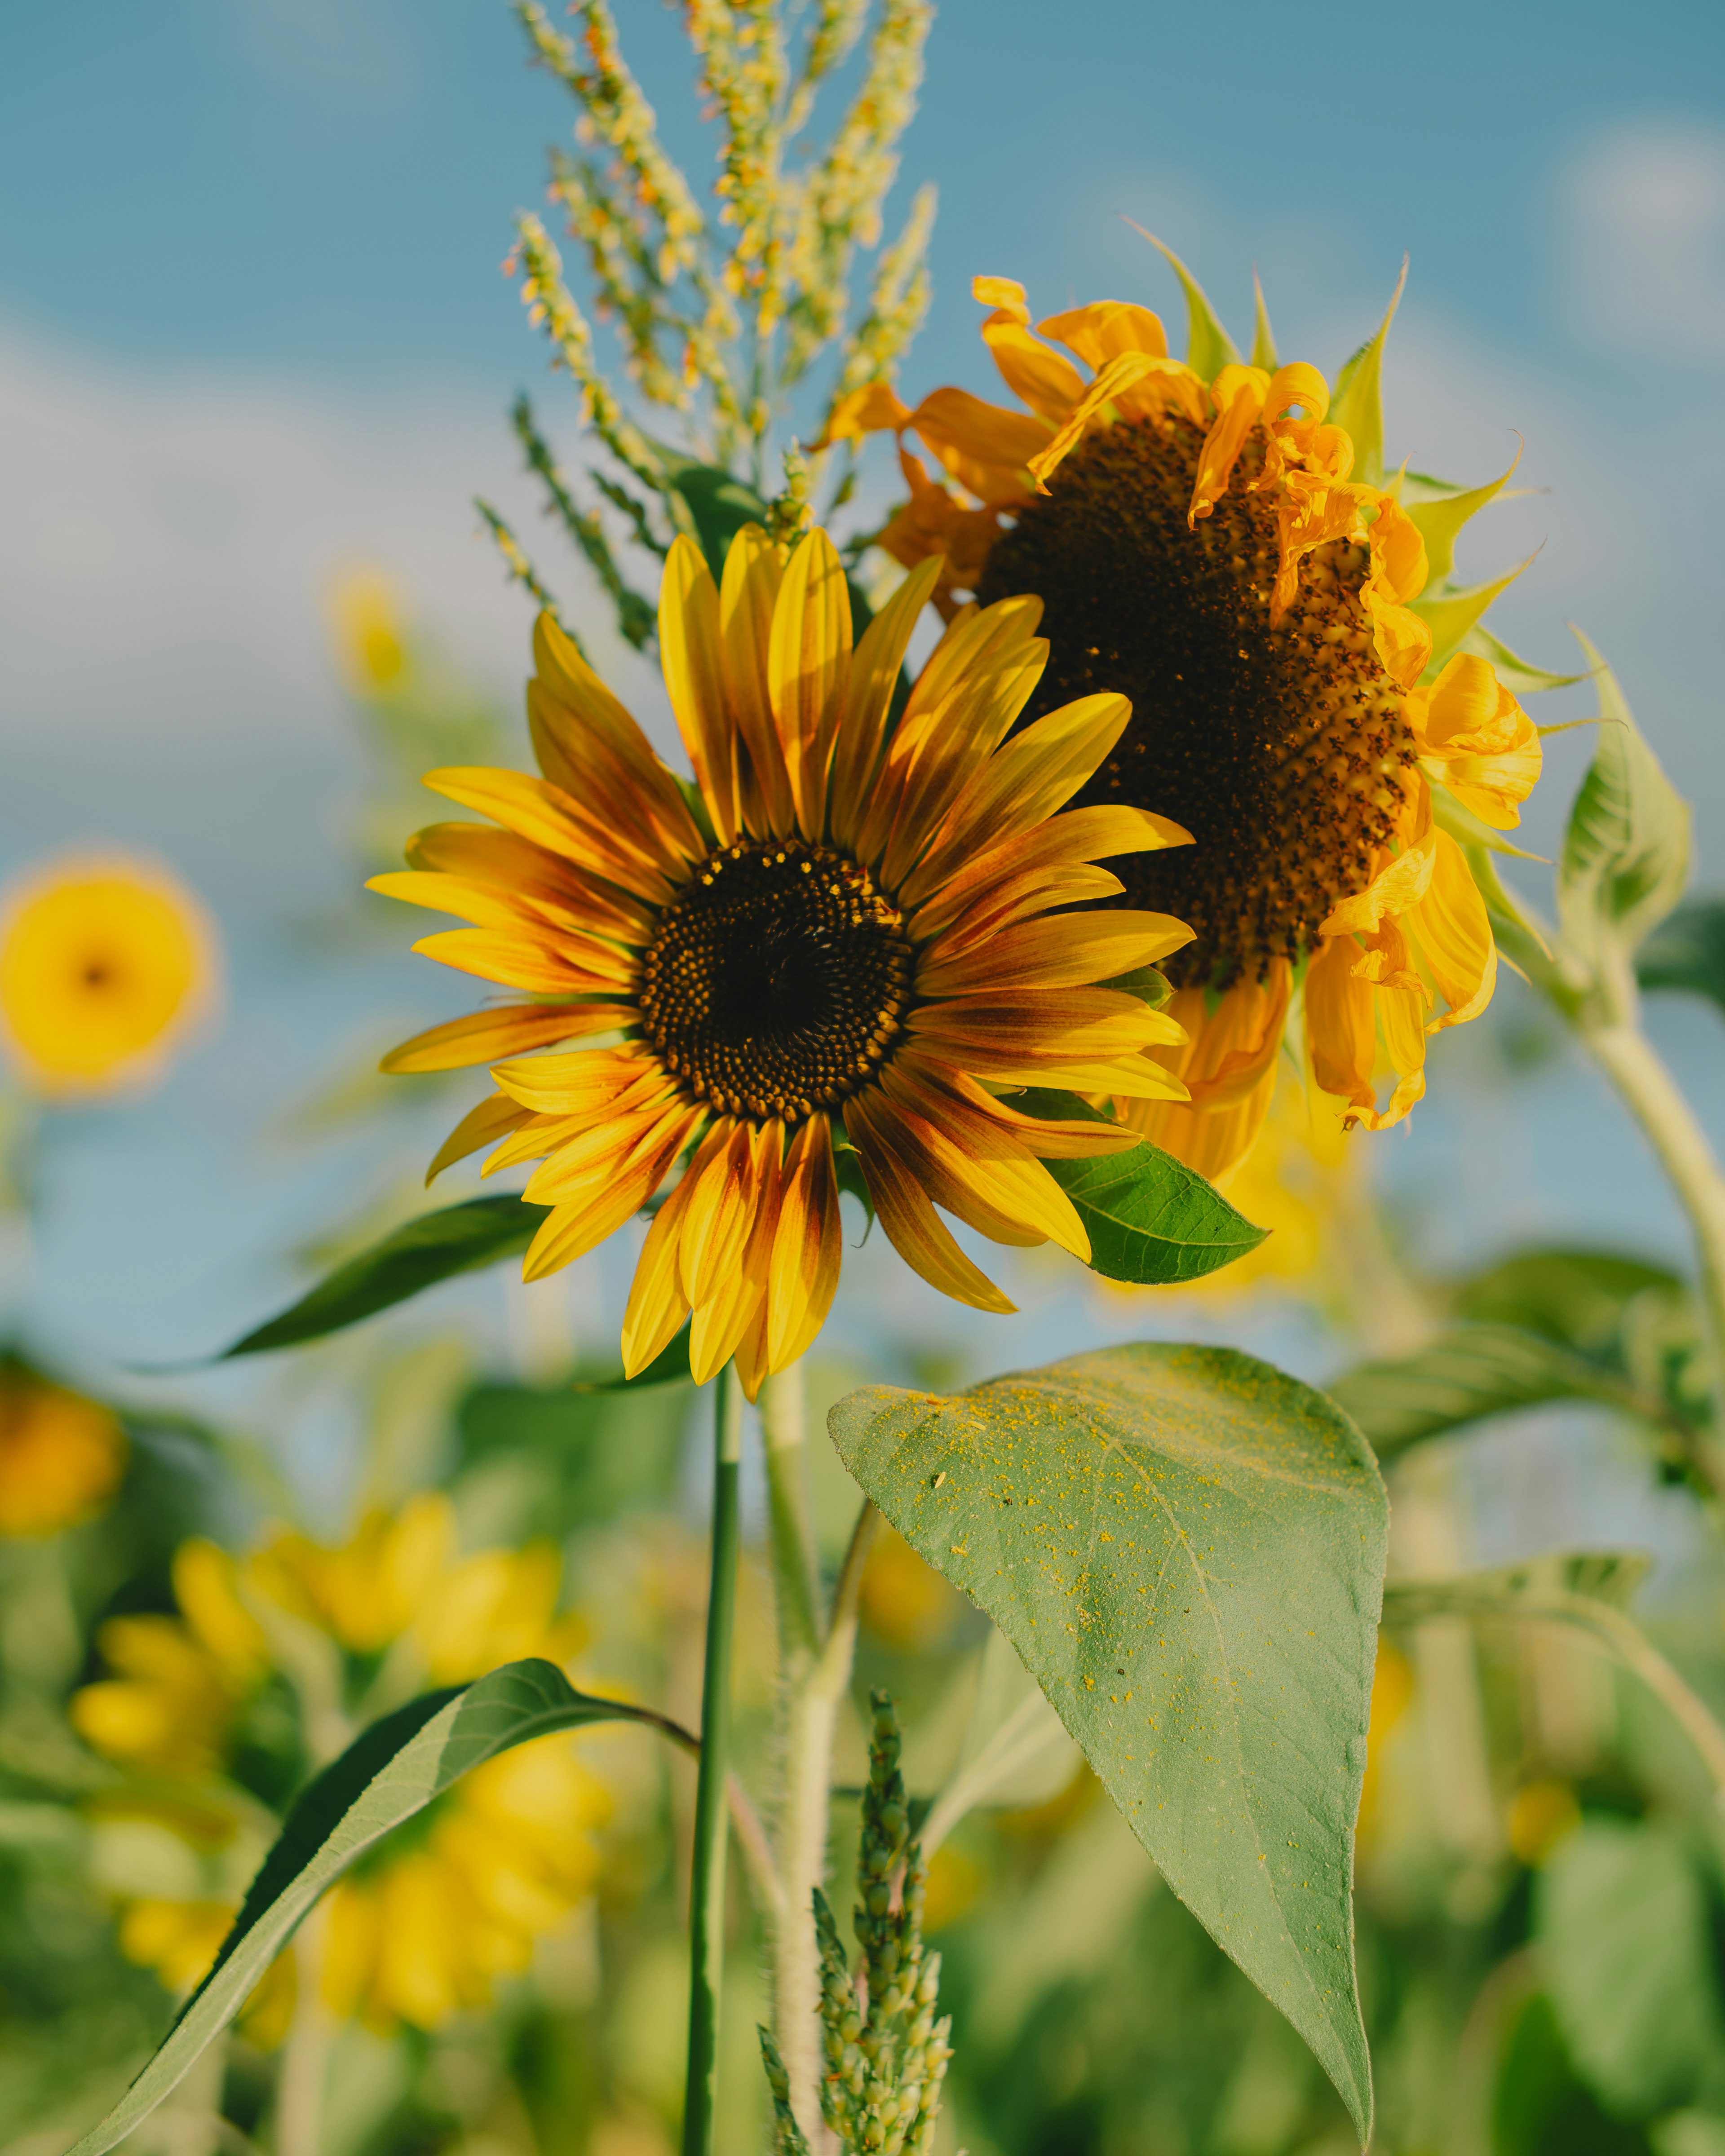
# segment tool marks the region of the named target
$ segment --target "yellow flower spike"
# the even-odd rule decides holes
[[[1157,318],[1127,302],[1094,301],[1028,326],[1029,305],[1005,280],[979,280],[984,338],[1024,412],[936,388],[913,407],[880,399],[872,424],[896,434],[911,496],[883,529],[880,545],[908,567],[941,555],[936,601],[955,624],[964,603],[1035,597],[1050,657],[1019,722],[1027,738],[1052,706],[1118,690],[1133,714],[1073,806],[1152,811],[1192,843],[1121,863],[1119,904],[1177,918],[1194,932],[1168,965],[1180,1036],[1144,1046],[1155,1081],[1103,1086],[1131,1122],[1207,1176],[1225,1175],[1254,1142],[1269,1106],[1282,1024],[1303,970],[1309,1068],[1350,1119],[1377,1127],[1404,1116],[1422,1088],[1424,1035],[1477,1015],[1495,982],[1495,957],[1449,857],[1435,890],[1430,788],[1497,829],[1511,829],[1539,772],[1538,734],[1491,667],[1479,619],[1508,578],[1466,593],[1440,590],[1461,521],[1503,490],[1505,477],[1470,494],[1384,473],[1381,363],[1402,282],[1379,327],[1333,383],[1310,363],[1278,361],[1260,289],[1251,365],[1243,363],[1189,270],[1157,242],[1182,280],[1189,309],[1187,359],[1171,360]],[[914,435],[957,485],[938,485],[904,445]],[[922,877],[961,872],[950,851],[924,865]],[[1025,1069],[1002,1057],[987,1073],[998,1084]],[[1059,343],[1091,372],[1086,380],[1037,337]]]
[[[54,1534],[101,1512],[116,1493],[124,1473],[129,1450],[123,1430],[112,1412],[67,1389],[49,1383],[14,1358],[0,1358],[0,1536],[39,1537]]]
[[[0,899],[0,1037],[26,1084],[50,1098],[90,1097],[137,1086],[157,1078],[214,1005],[218,982],[218,946],[214,927],[199,900],[168,870],[146,860],[116,855],[68,855],[26,873]]]
[[[987,1088],[1030,1086],[1181,1099],[1184,1087],[1141,1051],[1180,1038],[1178,1026],[1136,996],[1097,986],[1178,950],[1192,931],[1167,910],[1071,911],[1122,889],[1098,860],[1185,844],[1177,823],[1135,810],[1060,815],[1113,750],[1131,715],[1121,696],[1084,696],[1014,729],[1047,663],[1036,600],[1014,597],[954,620],[887,731],[901,659],[939,566],[923,562],[852,649],[850,600],[839,557],[819,531],[788,549],[755,526],[734,540],[717,587],[693,543],[680,537],[667,560],[659,616],[668,690],[714,837],[693,853],[682,824],[630,811],[630,786],[648,803],[684,798],[619,705],[576,670],[544,624],[536,639],[542,779],[485,771],[436,773],[439,788],[501,824],[512,850],[491,855],[427,834],[407,896],[428,903],[423,878],[450,881],[444,911],[511,923],[455,932],[420,946],[449,963],[521,988],[599,996],[622,1045],[494,1062],[495,1095],[463,1122],[439,1160],[498,1139],[493,1163],[539,1159],[524,1196],[550,1209],[526,1260],[535,1278],[593,1247],[649,1200],[687,1156],[646,1237],[622,1330],[625,1369],[640,1370],[690,1318],[691,1366],[702,1380],[734,1356],[748,1394],[809,1347],[831,1302],[842,1252],[833,1141],[842,1134],[857,1155],[886,1234],[910,1264],[942,1291],[992,1311],[1011,1306],[954,1241],[937,1207],[1010,1247],[1052,1240],[1087,1255],[1087,1240],[1044,1159],[1119,1150],[1117,1129],[1024,1118]],[[520,1005],[502,1024],[437,1029],[391,1059],[391,1067],[425,1067],[470,1045],[476,1062],[519,1026],[558,1022]],[[1050,429],[1004,413],[981,446],[1022,462]],[[591,789],[557,775],[600,767],[583,727],[603,736],[605,815],[590,814]],[[597,1029],[581,1003],[565,1003],[568,1040]],[[988,288],[1016,335],[1019,300]],[[546,670],[562,680],[554,732]],[[1135,314],[1112,326],[1122,337],[1149,334]],[[947,418],[961,429],[970,405],[947,398]]]

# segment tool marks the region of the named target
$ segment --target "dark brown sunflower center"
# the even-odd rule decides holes
[[[894,1052],[909,999],[914,957],[897,909],[855,862],[801,840],[742,841],[712,855],[667,907],[643,963],[639,1002],[644,1031],[664,1065],[680,1077],[691,1096],[736,1115],[798,1122],[816,1110],[834,1107],[869,1081]]]
[[[1378,664],[1361,590],[1369,566],[1363,546],[1332,542],[1302,563],[1299,593],[1274,630],[1268,613],[1279,551],[1273,495],[1244,492],[1254,465],[1244,457],[1230,491],[1193,531],[1186,524],[1201,434],[1178,418],[1163,424],[1117,424],[1091,437],[1053,476],[1051,494],[1027,505],[991,552],[978,595],[984,603],[1020,593],[1040,595],[1052,655],[1027,718],[1090,693],[1115,690],[1131,698],[1133,716],[1115,753],[1077,798],[1081,804],[1121,801],[1169,815],[1194,832],[1195,845],[1111,863],[1127,887],[1123,904],[1172,913],[1193,927],[1196,938],[1168,967],[1177,984],[1224,987],[1307,947],[1335,901],[1365,886],[1373,847],[1386,842],[1399,798],[1394,774],[1415,760],[1399,689]]]

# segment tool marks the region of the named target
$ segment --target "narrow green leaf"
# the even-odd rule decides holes
[[[1430,592],[1410,603],[1413,610],[1425,621],[1432,634],[1433,647],[1425,679],[1433,676],[1458,650],[1497,597],[1522,574],[1534,557],[1531,556],[1516,567],[1491,583],[1466,589]]]
[[[291,1347],[325,1337],[403,1301],[449,1277],[486,1266],[525,1250],[544,1217],[544,1209],[529,1205],[519,1197],[506,1195],[477,1199],[413,1219],[338,1267],[298,1301],[226,1349],[223,1359]]]
[[[1351,357],[1338,375],[1328,416],[1331,422],[1345,429],[1353,442],[1355,454],[1353,476],[1376,487],[1383,484],[1384,467],[1381,369],[1384,347],[1406,283],[1409,264],[1405,257],[1385,316],[1375,336]]]
[[[1636,1823],[1595,1817],[1562,1840],[1535,1882],[1534,1928],[1545,1984],[1571,2056],[1583,2078],[1614,2112],[1639,2118],[1692,2097],[1725,2066],[1725,2029],[1712,1946],[1708,1891],[1696,1862],[1675,1831],[1654,1819]]]
[[[1707,899],[1682,906],[1654,929],[1636,955],[1636,975],[1642,988],[1675,988],[1707,997],[1725,1010],[1725,899]]]
[[[1247,1220],[1209,1182],[1159,1148],[1145,1142],[1127,1152],[1088,1159],[1045,1161],[1044,1165],[1070,1199],[1091,1240],[1091,1269],[1105,1277],[1142,1285],[1172,1285],[1199,1279],[1245,1255],[1264,1240],[1268,1232]],[[1032,1088],[1012,1098],[1011,1106],[1044,1119],[1110,1122],[1113,1119],[1070,1093]]]
[[[1402,504],[1425,541],[1430,586],[1442,586],[1452,575],[1456,541],[1466,521],[1502,493],[1513,470],[1513,465],[1497,480],[1470,489],[1426,491],[1434,483],[1415,481],[1411,475],[1403,488]]]
[[[1635,724],[1615,677],[1589,640],[1578,629],[1574,633],[1597,675],[1601,716],[1594,758],[1572,809],[1558,874],[1558,915],[1566,941],[1589,968],[1598,987],[1614,1004],[1625,992],[1619,978],[1639,945],[1676,906],[1688,878],[1691,812],[1670,783]]]
[[[1273,374],[1278,365],[1276,342],[1270,322],[1260,280],[1255,267],[1254,273],[1255,302],[1255,327],[1250,364]]]
[[[1128,217],[1124,221],[1163,254],[1180,281],[1187,303],[1189,329],[1186,362],[1206,383],[1212,381],[1224,366],[1239,363],[1240,355],[1200,286],[1178,257],[1161,240]]]
[[[1455,1314],[1465,1321],[1517,1327],[1594,1357],[1615,1351],[1625,1313],[1632,1303],[1651,1290],[1671,1294],[1681,1290],[1681,1278],[1666,1268],[1615,1252],[1554,1245],[1517,1252],[1454,1283],[1450,1290]]]
[[[1391,1582],[1385,1587],[1383,1616],[1386,1625],[1415,1624],[1441,1617],[1489,1618],[1550,1615],[1571,1599],[1596,1604],[1613,1611],[1625,1610],[1651,1568],[1651,1558],[1640,1551],[1582,1551],[1549,1554],[1519,1565],[1444,1579]]]
[[[1307,2041],[1343,2096],[1364,2140],[1372,2113],[1368,2055],[1358,2012],[1353,1953],[1351,1871],[1387,1531],[1387,1502],[1373,1459],[1356,1430],[1320,1394],[1256,1359],[1226,1349],[1139,1342],[994,1380],[951,1398],[870,1386],[832,1409],[829,1427],[845,1466],[920,1555],[988,1613],[1018,1651],[1170,1885]]]
[[[1666,1419],[1661,1404],[1644,1399],[1625,1378],[1553,1341],[1507,1324],[1475,1324],[1453,1329],[1409,1356],[1360,1365],[1328,1385],[1329,1394],[1365,1433],[1380,1457],[1389,1457],[1418,1443],[1440,1437],[1492,1416],[1563,1399],[1599,1401],[1661,1423]]]
[[[75,2145],[69,2156],[103,2156],[136,2127],[176,2086],[210,2042],[220,2035],[317,1898],[362,1852],[482,1762],[534,1738],[601,1722],[626,1720],[653,1725],[688,1746],[696,1740],[649,1711],[576,1692],[553,1664],[535,1659],[510,1664],[466,1686],[424,1695],[371,1727],[304,1790],[256,1876],[211,1970],[181,2011],[166,2040],[112,2112]]]
[[[1490,660],[1500,680],[1517,696],[1551,691],[1574,685],[1589,678],[1589,674],[1563,675],[1538,667],[1519,657],[1481,624],[1477,624],[1464,636],[1459,649],[1476,653]]]

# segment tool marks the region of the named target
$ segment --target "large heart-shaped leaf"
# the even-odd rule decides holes
[[[1258,1360],[1227,1349],[1140,1342],[994,1380],[951,1398],[872,1386],[852,1394],[831,1410],[829,1424],[845,1464],[923,1558],[979,1604],[1011,1640],[1169,1883],[1307,2040],[1343,2095],[1364,2139],[1371,2120],[1370,2065],[1357,1998],[1352,1932],[1352,1841],[1362,1777],[1387,1531],[1387,1501],[1372,1453],[1359,1434],[1325,1397]]]
[[[225,1352],[224,1359],[298,1345],[326,1336],[405,1300],[449,1277],[523,1253],[545,1217],[544,1209],[531,1206],[516,1195],[480,1197],[411,1220],[339,1266],[290,1306],[248,1334]]]
[[[223,2030],[316,1900],[364,1850],[424,1807],[472,1768],[531,1738],[593,1723],[622,1719],[646,1722],[692,1746],[689,1733],[646,1710],[576,1692],[553,1664],[535,1659],[510,1664],[465,1686],[424,1695],[372,1726],[304,1790],[247,1893],[244,1905],[208,1974],[187,2001],[161,2047],[107,2117],[78,2143],[69,2156],[100,2156],[126,2138],[175,2087],[208,2044]]]

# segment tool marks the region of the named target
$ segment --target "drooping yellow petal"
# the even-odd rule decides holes
[[[816,1115],[797,1129],[783,1166],[781,1199],[768,1268],[765,1348],[768,1368],[775,1371],[788,1368],[811,1345],[829,1310],[839,1279],[842,1250],[839,1199],[828,1118]]]
[[[907,1264],[937,1289],[971,1306],[1009,1315],[1017,1307],[967,1258],[938,1216],[912,1172],[874,1124],[872,1095],[860,1095],[847,1108],[846,1131],[855,1146],[875,1213],[886,1235]]]
[[[634,1023],[638,1014],[633,1006],[596,1000],[583,1004],[511,1005],[482,1011],[440,1024],[413,1037],[383,1058],[379,1069],[391,1074],[431,1072],[462,1068]]]
[[[1487,1006],[1494,992],[1497,961],[1495,941],[1485,902],[1474,881],[1463,850],[1446,832],[1435,832],[1432,875],[1425,896],[1406,916],[1407,932],[1449,1009],[1429,1023],[1428,1030],[1435,1031],[1471,1020]]]
[[[1094,370],[1100,371],[1109,361],[1127,352],[1140,352],[1158,358],[1168,357],[1166,334],[1161,319],[1150,310],[1135,303],[1101,300],[1045,318],[1037,326],[1040,334],[1064,344]]]
[[[1004,320],[999,314],[983,326],[982,332],[1006,386],[1036,414],[1058,427],[1085,395],[1084,381],[1068,362],[1047,348],[1021,321]]]

